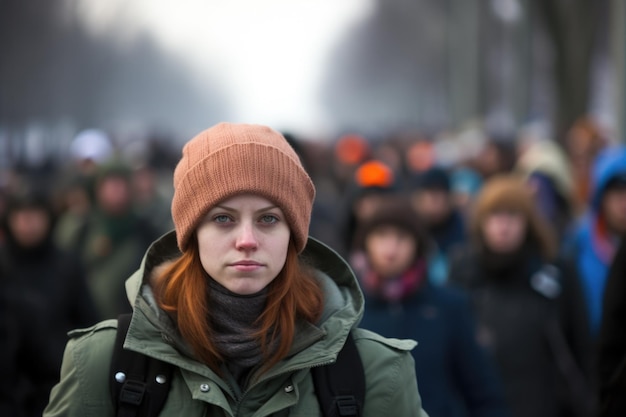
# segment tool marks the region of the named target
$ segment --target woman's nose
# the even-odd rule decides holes
[[[239,228],[236,240],[236,245],[237,249],[244,250],[256,249],[258,245],[258,242],[253,225],[247,222],[243,222]]]

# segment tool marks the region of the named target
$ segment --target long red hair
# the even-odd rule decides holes
[[[321,285],[314,276],[313,269],[301,260],[296,251],[294,244],[290,242],[284,267],[275,279],[269,284],[266,306],[263,312],[257,320],[259,328],[255,335],[261,344],[265,362],[263,370],[267,370],[287,355],[291,347],[295,331],[296,318],[315,323],[322,313],[323,301]],[[154,292],[159,306],[175,318],[180,332],[199,360],[220,374],[219,366],[224,360],[213,342],[210,316],[211,312],[207,295],[209,277],[201,265],[197,241],[193,236],[188,249],[156,278]],[[270,351],[267,347],[276,345],[276,348]]]

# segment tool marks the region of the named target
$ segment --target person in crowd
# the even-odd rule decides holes
[[[465,226],[463,216],[456,207],[452,196],[450,175],[447,169],[437,166],[413,177],[410,195],[412,207],[424,221],[429,232],[440,250],[448,254],[457,246],[465,242]]]
[[[488,179],[492,176],[510,172],[514,167],[517,156],[513,138],[506,135],[494,134],[486,133],[487,137],[482,147],[467,161],[471,163],[473,168],[477,170],[483,179]]]
[[[72,226],[72,232],[66,240],[66,247],[77,252],[86,269],[88,287],[100,318],[115,318],[121,313],[130,311],[131,307],[124,293],[124,278],[134,271],[145,250],[158,234],[147,220],[139,215],[133,205],[133,198],[131,182],[131,172],[128,166],[118,161],[112,161],[100,167],[95,182],[95,205],[84,218],[82,224]]]
[[[514,416],[556,417],[561,416],[590,416],[594,408],[593,391],[590,385],[591,367],[591,347],[585,304],[576,270],[570,263],[557,256],[557,242],[553,231],[538,212],[532,193],[523,177],[512,174],[502,174],[489,179],[478,194],[469,221],[470,239],[466,248],[456,254],[451,263],[449,283],[470,291],[478,324],[479,339],[493,356],[504,384],[507,401]]]
[[[148,250],[139,270],[125,282],[134,311],[124,345],[135,351],[159,358],[175,366],[167,399],[161,410],[160,416],[216,416],[323,415],[313,387],[312,368],[332,363],[351,333],[365,370],[365,400],[362,407],[362,416],[423,416],[411,351],[415,341],[391,339],[357,328],[365,306],[358,283],[346,261],[321,242],[307,237],[315,188],[298,157],[280,133],[263,125],[220,123],[198,134],[186,144],[174,173],[172,212],[175,230],[157,240]],[[59,383],[53,389],[44,416],[82,416],[92,414],[111,417],[115,413],[107,386],[117,322],[109,320],[87,330],[75,332],[67,345]]]
[[[592,188],[588,211],[582,217],[564,243],[564,253],[576,262],[579,271],[588,311],[592,335],[596,337],[601,320],[602,302],[608,269],[615,255],[620,239],[626,232],[626,147],[622,146],[607,148],[598,154],[592,172]]]
[[[574,219],[574,186],[572,172],[566,155],[559,145],[553,141],[544,139],[535,141],[524,145],[520,144],[520,153],[514,169],[526,177],[535,198],[535,203],[538,207],[540,212],[555,229],[559,243],[563,240],[567,232],[571,229]]]
[[[77,256],[56,246],[52,239],[55,215],[47,194],[31,186],[9,195],[6,210],[1,220],[2,228],[5,232],[5,240],[0,246],[0,278],[2,282],[3,314],[5,337],[0,338],[13,371],[3,374],[3,379],[8,379],[10,396],[25,415],[40,415],[47,401],[49,392],[60,369],[68,330],[96,323],[96,314],[86,286],[84,270]]]
[[[344,205],[345,209],[341,211],[344,215],[344,218],[340,220],[342,230],[343,248],[336,248],[343,254],[348,254],[351,252],[358,223],[362,221],[371,215],[379,204],[391,195],[398,193],[400,190],[400,186],[396,173],[386,164],[378,160],[370,160],[360,164],[354,173],[353,179],[348,188],[344,196]]]
[[[626,415],[626,375],[626,334],[624,330],[626,326],[626,240],[622,239],[609,270],[603,301],[603,311],[597,346],[597,366],[599,413],[599,417],[617,417]]]
[[[56,188],[57,204],[56,202],[58,216],[53,233],[53,239],[58,246],[66,248],[72,248],[73,242],[81,231],[89,216],[93,208],[93,203],[92,192],[86,178],[80,175],[70,175],[58,180],[59,184]]]
[[[466,241],[465,217],[455,203],[451,187],[450,174],[446,168],[439,166],[434,166],[419,174],[413,176],[410,181],[410,202],[415,212],[424,222],[429,234],[435,242],[435,247],[430,265],[431,273],[431,278],[435,283],[442,284],[447,280],[448,259],[452,252]]]
[[[354,251],[349,260],[358,278],[366,299],[366,308],[360,326],[389,337],[417,339],[419,345],[413,352],[425,411],[431,416],[445,417],[460,416],[508,416],[501,385],[491,359],[477,342],[474,323],[467,295],[461,290],[434,285],[429,282],[427,265],[431,242],[430,238],[406,199],[401,196],[383,202],[369,218],[358,226]]]
[[[591,196],[593,184],[592,173],[594,161],[597,156],[605,147],[609,146],[609,140],[606,134],[595,119],[588,115],[583,115],[577,119],[567,131],[564,140],[564,147],[571,166],[574,186],[574,215],[578,216],[584,213],[587,209],[589,200]]]
[[[131,174],[131,183],[132,197],[134,208],[137,214],[148,222],[155,233],[160,235],[166,233],[174,227],[169,209],[170,199],[159,187],[160,186],[158,172],[156,168],[145,162],[133,168]]]

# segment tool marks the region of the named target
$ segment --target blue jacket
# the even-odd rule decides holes
[[[592,334],[596,335],[601,321],[602,309],[602,301],[608,269],[612,259],[608,259],[602,255],[597,243],[598,239],[596,226],[600,213],[600,208],[603,194],[609,181],[616,176],[626,173],[626,147],[616,147],[606,149],[596,158],[592,173],[592,194],[590,199],[589,210],[582,216],[565,245],[566,255],[574,259],[580,275],[582,287],[586,302]]]
[[[418,347],[412,351],[416,366],[416,372],[419,377],[419,387],[424,409],[430,416],[447,417],[459,416],[480,417],[509,415],[505,409],[503,393],[493,365],[476,341],[475,327],[467,297],[461,290],[437,286],[426,282],[416,295],[397,303],[392,303],[376,298],[366,296],[365,312],[360,326],[388,337],[401,338],[411,337],[419,342]]]

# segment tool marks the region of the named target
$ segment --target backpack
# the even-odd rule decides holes
[[[130,323],[132,314],[123,314],[118,317],[118,325],[110,371],[110,393],[117,417],[154,417],[158,416],[167,398],[171,382],[174,366],[143,354],[122,348]],[[328,365],[315,367],[311,369],[316,394],[324,417],[360,417],[365,397],[365,376],[362,362],[351,333],[349,333],[347,340],[334,363]]]

